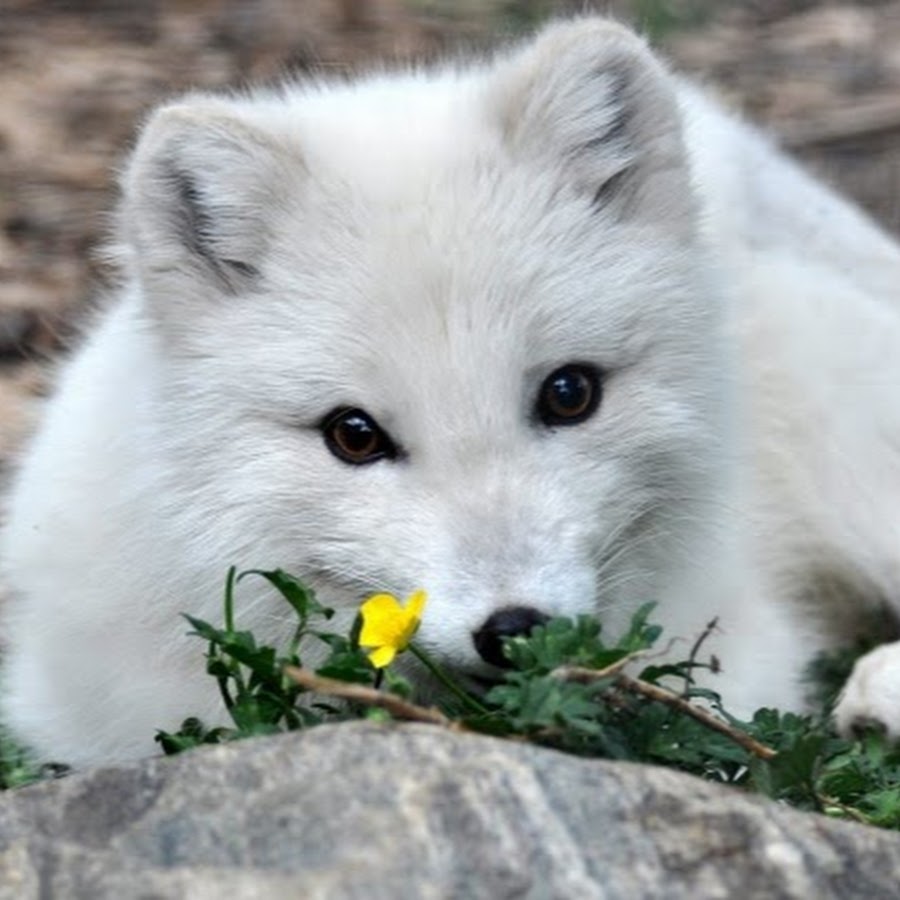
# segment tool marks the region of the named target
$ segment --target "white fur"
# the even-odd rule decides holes
[[[799,672],[812,653],[852,628],[856,607],[834,605],[817,586],[834,583],[859,600],[900,602],[900,403],[899,249],[875,226],[693,88],[671,76],[633,35],[607,22],[588,19],[547,27],[533,42],[480,64],[283,88],[234,97],[190,96],[152,116],[125,174],[119,238],[126,279],[121,295],[68,366],[19,474],[2,543],[4,578],[13,593],[5,613],[5,718],[40,754],[80,765],[152,753],[155,728],[175,728],[184,714],[221,719],[214,683],[202,673],[203,643],[187,636],[182,610],[219,622],[226,567],[283,567],[307,578],[348,623],[361,599],[376,589],[430,592],[420,639],[438,659],[472,673],[484,672],[471,636],[497,608],[522,603],[554,615],[598,611],[613,633],[650,598],[669,634],[690,640],[716,615],[721,626],[711,645],[725,669],[715,684],[738,713],[763,704],[800,707]],[[532,415],[538,388],[549,372],[569,362],[592,362],[607,372],[600,409],[581,425],[548,429]],[[406,456],[356,468],[328,452],[318,425],[338,405],[364,408],[403,446]],[[244,582],[238,621],[271,641],[287,636],[291,616],[261,583]],[[896,685],[887,713],[900,722]]]

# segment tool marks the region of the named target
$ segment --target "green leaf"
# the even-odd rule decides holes
[[[280,569],[271,571],[257,570],[249,570],[242,572],[238,578],[238,582],[249,575],[255,575],[266,579],[292,607],[300,620],[304,622],[313,616],[320,616],[329,620],[334,614],[334,610],[324,606],[317,601],[314,592],[299,580]]]
[[[220,643],[224,638],[227,632],[215,628],[203,620],[184,613],[182,615],[191,625],[193,629],[189,634],[198,636],[215,643]]]
[[[338,635],[316,632],[314,635],[329,646],[330,653],[326,660],[316,669],[316,673],[322,676],[350,682],[371,685],[374,681],[376,672],[369,660],[367,655],[348,639]]]
[[[651,647],[659,637],[662,632],[661,626],[647,624],[648,617],[655,607],[656,603],[650,602],[641,606],[634,614],[628,630],[616,643],[616,649],[621,650],[628,654],[634,653]]]

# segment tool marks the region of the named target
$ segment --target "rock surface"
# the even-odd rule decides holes
[[[251,898],[467,898],[565,898],[659,898],[832,898],[896,896],[900,877],[900,836],[798,812],[666,770],[573,758],[529,746],[445,732],[426,726],[382,726],[360,723],[200,750],[174,759],[156,759],[132,766],[100,769],[14,792],[0,799],[0,899],[65,898],[69,900]]]

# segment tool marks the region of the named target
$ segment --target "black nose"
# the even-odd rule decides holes
[[[503,654],[502,647],[504,638],[520,635],[527,635],[534,627],[547,621],[548,617],[534,608],[526,607],[506,607],[492,614],[478,631],[473,634],[473,640],[478,653],[484,661],[497,667],[508,668],[510,664]]]

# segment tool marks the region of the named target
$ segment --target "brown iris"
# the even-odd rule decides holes
[[[390,438],[370,415],[361,409],[338,409],[327,417],[322,427],[326,443],[330,451],[341,461],[354,465],[361,465],[396,456],[396,447]]]
[[[550,426],[578,424],[590,417],[597,408],[602,393],[598,371],[593,366],[578,364],[569,364],[553,371],[543,382],[538,395],[536,407],[537,415],[543,423]]]

